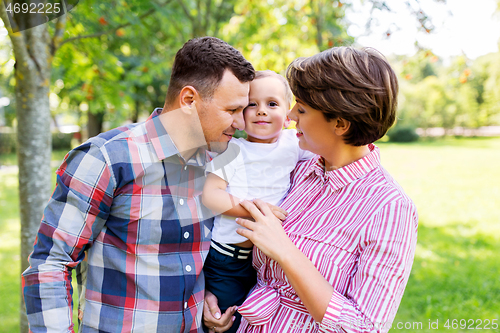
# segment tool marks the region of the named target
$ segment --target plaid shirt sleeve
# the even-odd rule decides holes
[[[31,332],[67,332],[73,330],[72,315],[72,298],[71,271],[84,257],[84,251],[93,242],[100,232],[110,212],[115,184],[112,174],[99,147],[87,142],[69,153],[57,172],[57,185],[44,213],[35,243],[34,250],[29,259],[30,266],[23,274],[22,285],[28,318]]]

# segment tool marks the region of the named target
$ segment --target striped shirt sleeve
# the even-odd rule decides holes
[[[72,331],[73,326],[71,272],[85,256],[83,251],[90,245],[100,232],[108,216],[113,195],[114,185],[110,170],[100,149],[89,142],[68,153],[61,167],[57,171],[57,182],[55,190],[46,207],[36,239],[34,250],[29,259],[30,266],[23,274],[22,280],[25,303],[31,332],[65,332]]]
[[[390,329],[403,294],[412,266],[416,243],[417,231],[417,215],[416,208],[413,203],[402,200],[397,200],[389,203],[380,209],[371,222],[361,243],[362,249],[357,270],[353,278],[346,297],[334,290],[329,304],[320,326],[320,332],[336,332],[340,331],[349,332],[386,332]]]

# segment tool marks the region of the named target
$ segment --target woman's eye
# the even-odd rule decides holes
[[[302,114],[306,112],[300,109],[297,109],[298,113]]]

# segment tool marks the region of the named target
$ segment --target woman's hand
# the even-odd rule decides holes
[[[240,203],[252,216],[255,222],[246,219],[238,218],[235,222],[248,229],[237,229],[237,233],[247,238],[265,254],[269,257],[279,262],[289,253],[291,248],[297,249],[288,237],[283,229],[281,222],[276,216],[267,203],[259,199],[256,199],[251,202],[246,200]]]
[[[233,316],[238,306],[234,306],[227,309],[224,314],[221,315],[220,310],[218,306],[218,301],[216,296],[211,292],[206,290],[205,295],[205,299],[203,311],[203,321],[205,326],[209,328],[209,333],[220,332],[224,332],[230,329],[235,319],[236,318]]]
[[[267,203],[268,206],[274,215],[275,216],[282,221],[284,221],[288,215],[288,212],[287,212],[282,208],[278,206]]]

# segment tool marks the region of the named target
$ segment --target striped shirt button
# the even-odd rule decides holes
[[[189,265],[185,265],[187,266],[185,268],[187,272],[190,272],[192,269],[193,268]]]
[[[184,204],[184,200],[182,199],[179,200],[180,205],[183,205]]]
[[[189,232],[186,231],[183,236],[184,236],[185,239],[188,239],[189,237]]]

